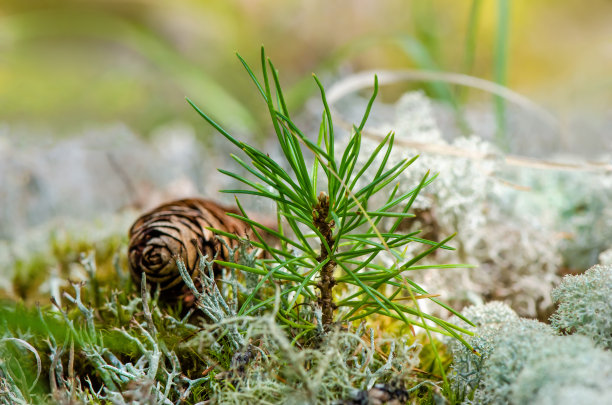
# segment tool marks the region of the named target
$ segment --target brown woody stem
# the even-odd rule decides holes
[[[317,259],[320,264],[329,257],[329,252],[332,248],[334,243],[333,232],[334,222],[332,218],[328,220],[329,212],[329,196],[322,192],[318,198],[318,203],[313,212],[313,218],[314,224],[323,236],[324,240],[321,240],[321,253]],[[318,303],[322,311],[322,321],[324,326],[328,326],[333,322],[335,306],[332,292],[334,285],[337,283],[334,277],[334,271],[336,267],[336,262],[330,259],[320,270],[321,279],[317,285],[320,291],[320,296],[318,299]]]

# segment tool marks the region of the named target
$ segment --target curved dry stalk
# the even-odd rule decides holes
[[[372,77],[377,74],[380,85],[396,83],[403,81],[438,81],[461,85],[478,89],[501,97],[521,107],[537,116],[544,122],[553,127],[559,127],[559,120],[548,111],[526,97],[499,84],[483,79],[459,73],[454,73],[404,69],[406,70],[373,70],[356,73],[334,84],[327,93],[328,101],[332,104],[348,94],[363,89],[372,87]]]
[[[532,113],[548,125],[555,128],[559,127],[559,120],[548,111],[526,97],[499,84],[483,79],[459,73],[438,72],[417,70],[373,70],[356,73],[334,83],[326,93],[328,101],[331,107],[342,98],[356,91],[372,87],[372,76],[377,75],[379,84],[390,84],[405,81],[439,81],[467,86],[494,94],[507,100]],[[607,163],[589,162],[578,164],[560,163],[542,159],[537,159],[513,155],[507,155],[502,158],[505,165],[547,170],[579,171],[596,172],[612,172],[612,164]],[[474,160],[499,159],[499,156],[494,156],[448,145],[440,145],[399,139],[395,139],[396,144],[421,151],[443,155],[463,157]],[[367,137],[381,141],[387,133],[379,131],[363,129],[362,134]],[[344,120],[336,113],[334,122],[348,130],[352,130],[352,125]]]

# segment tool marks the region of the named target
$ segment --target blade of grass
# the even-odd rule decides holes
[[[508,47],[509,43],[510,9],[510,0],[498,0],[497,28],[494,52],[494,72],[495,82],[500,85],[505,86],[507,82]],[[509,151],[509,141],[507,137],[506,110],[505,100],[498,96],[494,96],[495,113],[497,124],[497,130],[496,137],[498,145],[501,149],[507,152]]]

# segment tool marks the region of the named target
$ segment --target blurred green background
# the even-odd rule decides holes
[[[350,72],[362,70],[412,68],[465,73],[504,84],[555,112],[562,119],[567,110],[609,115],[612,96],[612,2],[605,0],[528,1],[524,0],[473,1],[435,0],[340,1],[232,0],[88,0],[3,0],[0,6],[0,120],[1,124],[43,128],[57,137],[89,125],[122,122],[144,137],[155,127],[176,120],[194,124],[203,133],[210,133],[183,100],[187,95],[226,125],[255,132],[265,127],[264,111],[234,55],[235,50],[255,65],[262,43],[280,71],[292,107],[299,108],[315,90],[309,73],[314,72],[328,81]],[[425,86],[430,95],[452,104],[465,104],[491,95],[447,87]]]

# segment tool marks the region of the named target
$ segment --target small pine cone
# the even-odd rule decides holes
[[[153,286],[159,284],[162,292],[178,291],[185,286],[176,265],[175,256],[182,258],[191,277],[197,276],[199,258],[197,249],[210,260],[216,256],[221,260],[228,261],[228,250],[206,226],[243,236],[250,236],[249,225],[225,214],[230,213],[241,214],[236,208],[223,207],[214,202],[202,199],[193,198],[169,202],[159,206],[138,218],[129,231],[130,240],[128,250],[129,264],[133,279],[140,285],[142,273],[146,274],[147,282]],[[236,242],[224,237],[229,246],[235,246]]]

